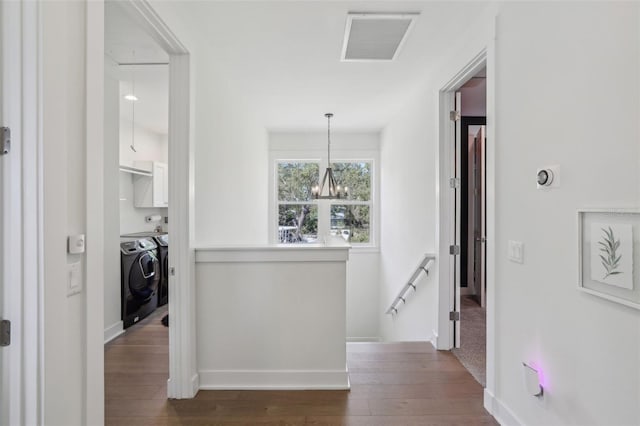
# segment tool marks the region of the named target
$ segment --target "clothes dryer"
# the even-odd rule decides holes
[[[161,277],[158,293],[158,307],[168,303],[168,293],[169,271],[168,255],[169,247],[169,234],[155,235],[154,238],[158,247],[158,258],[160,263]]]

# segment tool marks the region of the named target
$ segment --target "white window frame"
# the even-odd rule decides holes
[[[269,244],[279,244],[277,220],[277,212],[279,203],[278,196],[278,164],[285,162],[313,162],[319,164],[319,179],[321,179],[327,166],[326,150],[318,149],[296,150],[278,150],[274,149],[269,152],[269,227]],[[378,199],[379,189],[379,150],[362,150],[332,149],[332,163],[344,163],[367,162],[371,163],[371,193],[369,202],[370,208],[370,241],[366,243],[352,243],[352,248],[359,251],[379,251],[379,219],[380,211]],[[322,238],[330,232],[330,204],[349,205],[367,205],[354,200],[310,200],[309,204],[318,205],[318,241],[322,243]],[[308,204],[303,202],[293,202],[288,204]],[[326,204],[326,208],[321,207]]]

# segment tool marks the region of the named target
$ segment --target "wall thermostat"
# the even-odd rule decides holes
[[[537,184],[540,186],[549,186],[552,184],[554,175],[552,171],[549,169],[543,169],[538,171],[537,178]]]
[[[559,187],[559,166],[546,166],[548,167],[541,168],[537,170],[536,181],[538,189],[547,188],[555,188]]]

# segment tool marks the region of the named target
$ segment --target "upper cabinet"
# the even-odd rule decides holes
[[[136,168],[151,171],[151,176],[134,175],[134,207],[143,208],[168,207],[168,166],[166,163],[151,161],[146,162],[142,161],[135,163]]]

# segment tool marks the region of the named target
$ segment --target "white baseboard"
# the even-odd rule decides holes
[[[198,392],[200,388],[200,377],[198,373],[194,374],[191,380],[191,385],[192,397],[195,397]]]
[[[349,343],[370,342],[380,342],[380,338],[378,337],[347,337],[346,341]]]
[[[484,408],[497,420],[500,425],[507,426],[520,426],[524,425],[510,409],[502,402],[495,397],[488,389],[484,389]]]
[[[106,344],[124,333],[123,325],[123,321],[118,321],[105,329],[104,332],[104,344]]]
[[[204,390],[340,390],[351,389],[347,369],[343,370],[325,370],[321,371],[313,370],[210,370],[200,371],[199,389]]]
[[[429,341],[435,349],[438,349],[437,342],[438,338],[438,334],[436,330],[432,330],[432,335]]]

